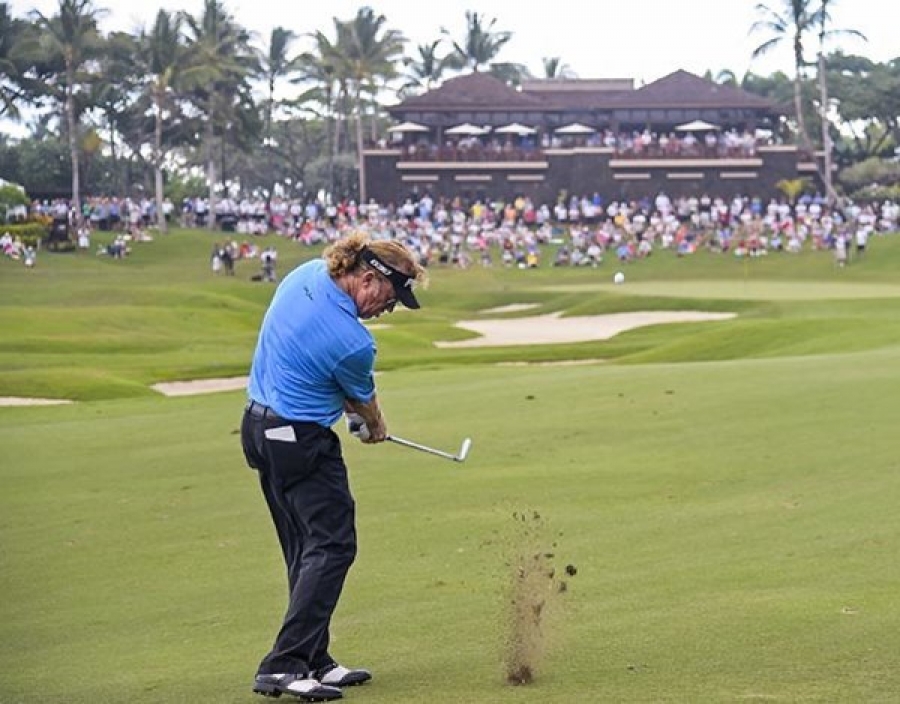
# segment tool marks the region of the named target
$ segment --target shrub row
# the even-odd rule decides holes
[[[4,234],[7,233],[14,238],[18,237],[24,244],[37,248],[44,239],[48,236],[49,232],[46,225],[38,222],[28,222],[24,223],[0,225],[0,233]]]

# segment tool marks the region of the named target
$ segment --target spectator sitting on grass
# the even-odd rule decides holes
[[[0,236],[0,246],[4,255],[12,259],[19,259],[21,242],[17,237],[15,240],[9,232],[5,232],[1,238]]]
[[[115,259],[121,259],[132,252],[131,250],[127,245],[124,235],[117,235],[113,242],[104,247],[102,246],[98,247],[97,255],[107,255]]]
[[[557,251],[553,264],[553,266],[568,266],[570,263],[570,256],[569,251],[567,246],[563,245]]]
[[[632,253],[628,243],[623,242],[617,247],[616,254],[617,257],[620,262],[629,262],[632,258]]]
[[[265,249],[260,256],[260,258],[262,265],[262,280],[268,282],[276,282],[277,279],[275,271],[277,256],[276,250],[270,246]]]

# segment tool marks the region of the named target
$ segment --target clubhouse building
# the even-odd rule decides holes
[[[599,193],[608,199],[650,197],[662,191],[672,196],[701,194],[779,196],[778,182],[784,179],[817,178],[815,158],[778,139],[783,112],[768,99],[679,70],[637,89],[632,79],[566,80],[530,80],[516,90],[491,75],[478,72],[450,79],[437,88],[387,108],[395,123],[388,129],[388,137],[364,150],[366,196],[382,202],[394,201],[405,194],[429,192],[438,196],[475,198],[528,196],[539,202],[554,202],[560,194],[579,196]]]

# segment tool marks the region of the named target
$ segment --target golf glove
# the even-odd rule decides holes
[[[349,411],[346,415],[347,426],[349,433],[362,441],[368,440],[370,436],[370,432],[361,415],[350,412]]]

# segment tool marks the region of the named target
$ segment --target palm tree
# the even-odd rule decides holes
[[[97,54],[101,41],[97,28],[97,20],[103,11],[94,7],[91,0],[59,0],[58,14],[48,17],[36,10],[32,11],[32,15],[43,32],[41,36],[42,45],[48,54],[61,56],[64,64],[62,79],[64,104],[71,163],[72,203],[76,224],[80,223],[82,215],[81,211],[78,118],[76,107],[76,89],[86,78],[80,73],[89,60]]]
[[[401,98],[414,94],[431,91],[442,80],[446,71],[452,67],[452,62],[449,55],[440,56],[438,50],[443,42],[439,39],[428,44],[421,44],[417,46],[415,57],[404,57],[403,64],[407,69],[405,82],[398,91]]]
[[[815,16],[814,22],[818,28],[817,80],[819,85],[820,97],[820,111],[824,157],[824,182],[828,199],[832,205],[838,198],[833,186],[832,169],[832,142],[829,128],[830,124],[828,116],[829,104],[825,53],[823,47],[829,38],[837,36],[853,36],[867,42],[865,35],[855,29],[829,29],[831,19],[829,11],[830,0],[821,0],[821,6]]]
[[[266,81],[267,93],[264,121],[264,138],[263,143],[271,161],[274,159],[274,152],[275,148],[272,127],[276,103],[275,94],[278,81],[293,72],[295,65],[294,60],[289,56],[290,46],[298,36],[293,31],[280,27],[274,27],[271,32],[267,51],[258,53],[261,77]],[[268,188],[266,200],[268,206],[274,188]]]
[[[182,69],[186,64],[187,47],[183,30],[184,18],[180,14],[160,9],[149,32],[142,30],[138,38],[139,56],[138,62],[144,77],[144,93],[149,98],[152,108],[154,131],[152,155],[157,222],[160,232],[166,232],[167,226],[163,205],[164,198],[163,165],[165,154],[163,142],[163,132],[167,117],[172,112],[175,93],[178,89]]]
[[[738,87],[740,83],[735,72],[729,69],[722,69],[717,73],[713,79],[715,83],[732,87]]]
[[[356,112],[356,136],[359,176],[359,202],[366,201],[363,124],[364,102],[363,93],[374,95],[378,92],[380,82],[385,83],[397,75],[396,62],[403,52],[405,39],[399,31],[385,28],[386,18],[382,15],[376,15],[370,7],[359,8],[356,16],[348,22],[336,21],[338,40],[337,44],[341,49],[353,108]]]
[[[237,113],[247,103],[249,91],[249,77],[258,71],[255,58],[249,45],[249,33],[237,25],[218,0],[205,0],[202,13],[199,18],[183,13],[188,39],[187,67],[185,71],[185,84],[191,88],[194,103],[202,116],[204,145],[209,196],[209,229],[215,228],[216,190],[219,179],[215,160],[220,154],[217,148],[217,139],[227,132],[241,129],[244,116]]]
[[[112,183],[114,192],[122,193],[122,174],[119,165],[120,152],[118,139],[133,129],[138,117],[139,86],[144,77],[143,71],[138,62],[139,52],[138,37],[127,32],[113,32],[108,35],[104,51],[98,62],[98,75],[92,84],[90,93],[87,98],[92,112],[100,112],[101,123],[107,134],[113,169]]]
[[[516,87],[520,86],[522,82],[534,78],[526,65],[513,62],[495,62],[490,65],[489,74],[509,85]]]
[[[333,192],[334,184],[334,162],[338,149],[337,131],[335,127],[336,101],[335,97],[341,89],[340,71],[342,64],[342,56],[337,46],[321,31],[317,31],[311,35],[316,50],[302,53],[295,61],[297,75],[293,82],[311,86],[293,104],[308,107],[312,104],[321,106],[321,110],[318,114],[324,120],[328,160],[328,170],[327,185],[329,194]]]
[[[763,16],[751,26],[751,32],[765,31],[772,35],[752,52],[752,57],[756,58],[765,54],[784,42],[791,41],[794,60],[794,105],[799,137],[805,149],[810,149],[810,141],[807,131],[803,114],[802,92],[803,70],[808,65],[805,59],[803,42],[806,35],[814,26],[815,12],[812,8],[812,0],[780,0],[783,7],[773,8],[761,3],[756,5],[756,11]]]
[[[8,3],[4,2],[0,4],[0,117],[5,116],[12,118],[18,118],[19,112],[17,103],[22,94],[22,89],[18,82],[21,75],[21,54],[17,45],[17,40],[25,25],[23,21],[13,17],[10,13]]]
[[[276,87],[279,80],[290,74],[294,69],[294,61],[289,55],[290,46],[298,36],[292,31],[281,27],[276,27],[271,30],[267,52],[258,52],[258,58],[260,69],[260,76],[265,80],[267,91],[264,134],[267,142],[271,140],[272,134],[272,121],[276,103],[275,98]]]
[[[486,22],[484,16],[474,11],[466,11],[466,34],[464,39],[461,43],[452,41],[453,51],[452,55],[453,67],[462,70],[470,67],[473,72],[478,72],[480,67],[488,65],[500,52],[513,36],[510,31],[495,31],[496,17]],[[447,29],[442,29],[443,34],[451,36]]]
[[[568,64],[564,63],[560,57],[546,57],[542,58],[543,76],[547,79],[562,80],[576,78],[577,75]]]

